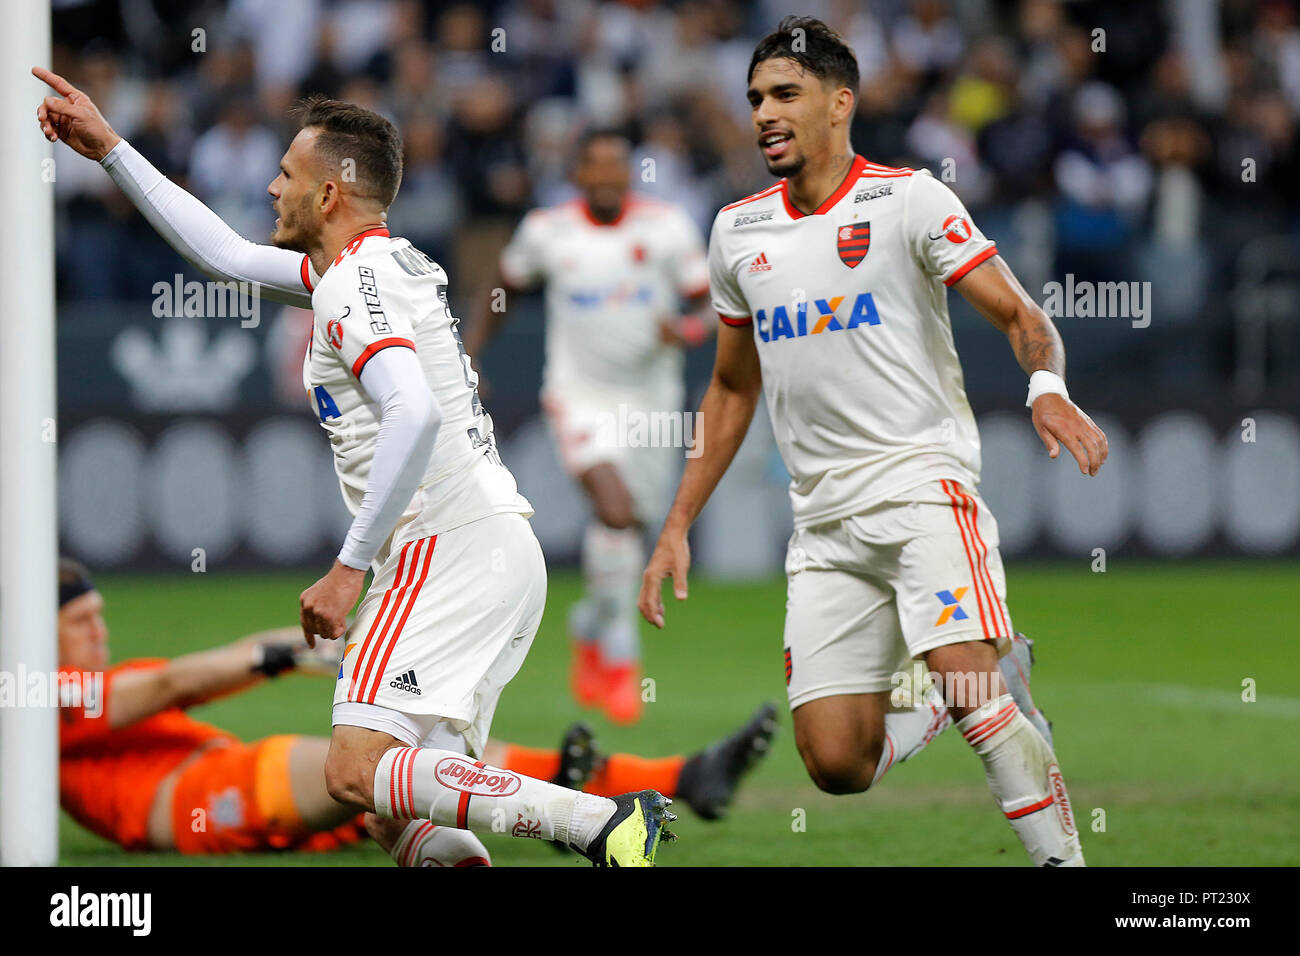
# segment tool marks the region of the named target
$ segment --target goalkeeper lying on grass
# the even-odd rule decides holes
[[[479,843],[463,839],[464,831],[429,824],[399,840],[387,821],[343,806],[328,795],[323,777],[328,738],[281,734],[248,743],[184,713],[185,708],[246,689],[288,670],[334,675],[338,667],[336,642],[322,642],[317,652],[304,647],[298,627],[258,633],[224,646],[171,659],[132,659],[109,667],[108,630],[103,617],[104,601],[82,566],[65,558],[59,565],[60,781],[62,807],[81,825],[129,850],[173,850],[189,854],[275,850],[319,851],[358,841],[368,829],[401,865],[487,865]],[[741,776],[766,752],[775,727],[775,709],[765,704],[739,732],[690,757],[644,758],[626,754],[598,755],[590,730],[579,724],[569,730],[558,752],[489,741],[485,762],[603,795],[650,788],[682,799],[706,820],[723,815]]]

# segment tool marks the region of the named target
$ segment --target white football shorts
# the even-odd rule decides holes
[[[895,675],[910,670],[910,661],[939,646],[978,640],[994,641],[1000,656],[1009,650],[1013,626],[1006,604],[1005,574],[999,554],[997,523],[978,494],[953,479],[929,482],[847,518],[795,530],[789,542],[786,561],[788,593],[784,638],[785,670],[790,708],[827,696],[888,691],[899,685]]]
[[[359,726],[386,732],[417,747],[441,720],[452,734],[462,734],[470,754],[481,754],[502,688],[516,675],[534,639],[544,609],[547,580],[543,554],[528,520],[519,514],[505,513],[482,518],[435,536],[396,540],[365,595],[347,635],[334,696],[333,724]]]
[[[682,413],[682,388],[664,388],[656,391],[620,394],[614,390],[597,394],[588,389],[549,390],[542,395],[542,406],[566,471],[575,480],[594,465],[613,463],[629,490],[638,519],[649,525],[661,517],[666,509],[690,439],[688,423],[695,419]]]

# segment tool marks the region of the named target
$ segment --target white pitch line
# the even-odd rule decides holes
[[[1300,719],[1300,698],[1269,694],[1266,690],[1256,689],[1257,699],[1253,702],[1242,701],[1241,691],[1224,691],[1178,684],[1152,684],[1148,685],[1131,685],[1141,694],[1154,702],[1187,709],[1210,710],[1237,715],[1263,716],[1279,718]]]

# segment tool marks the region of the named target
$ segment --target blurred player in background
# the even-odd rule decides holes
[[[704,323],[694,312],[707,306],[708,282],[704,243],[683,209],[631,191],[631,143],[619,132],[598,129],[585,132],[578,144],[572,177],[581,197],[527,214],[500,258],[500,288],[511,294],[545,287],[546,339],[541,403],[565,467],[590,500],[594,517],[584,533],[581,558],[586,592],[569,613],[569,629],[574,642],[572,692],[581,706],[602,707],[610,720],[627,725],[639,720],[643,710],[636,594],[645,557],[644,527],[664,513],[680,449],[639,446],[626,422],[657,421],[684,406],[683,347],[697,345],[711,335],[715,322]],[[479,357],[508,317],[489,297],[466,336],[467,352]]]
[[[185,709],[251,688],[288,671],[335,676],[340,662],[332,644],[307,649],[295,628],[258,632],[226,646],[170,659],[132,659],[110,666],[109,631],[104,616],[104,600],[83,565],[65,558],[59,564],[58,648],[61,679],[77,682],[78,693],[61,708],[60,786],[62,807],[81,825],[129,850],[175,850],[188,855],[276,850],[325,851],[360,840],[365,834],[361,814],[331,798],[324,783],[329,739],[304,735],[275,735],[246,745],[227,732],[188,716]],[[741,778],[766,753],[775,725],[774,709],[765,704],[742,729],[694,755],[650,758],[624,753],[600,754],[589,729],[578,724],[568,730],[558,751],[489,740],[484,755],[490,762],[521,773],[606,796],[648,786],[681,798],[705,820],[722,818]],[[383,820],[366,814],[367,824],[400,866],[456,866],[489,864],[478,841],[465,831],[425,824],[397,843],[388,840]],[[102,684],[93,690],[84,675],[102,675]]]
[[[894,711],[889,694],[915,657],[941,679],[950,716],[981,759],[993,796],[1036,865],[1081,866],[1084,859],[1053,747],[1006,690],[997,661],[1013,644],[996,523],[978,494],[979,441],[948,319],[945,287],[955,287],[1008,338],[1029,382],[1033,425],[1054,459],[1064,446],[1084,474],[1095,475],[1108,454],[1105,436],[1066,395],[1064,347],[1051,321],[1023,289],[953,193],[926,171],[884,167],[854,154],[848,133],[860,80],[855,55],[835,32],[813,18],[790,17],[759,43],[750,62],[748,95],[758,147],[778,184],[722,209],[715,221],[709,247],[711,298],[722,319],[714,375],[699,412],[704,454],[688,462],[672,509],[645,574],[639,606],[648,621],[663,627],[662,580],[671,575],[678,600],[687,597],[688,530],[738,450],[762,390],[788,473],[796,527],[788,546],[785,670],[798,747],[814,783],[830,793],[864,792],[899,760],[921,749],[937,731],[928,707]]]
[[[331,571],[300,596],[301,623],[306,640],[347,638],[335,695],[331,744],[325,766],[328,792],[342,803],[383,816],[384,840],[410,840],[425,822],[468,830],[490,829],[503,812],[517,836],[565,842],[597,865],[651,866],[671,814],[666,797],[649,790],[605,799],[486,765],[480,758],[500,693],[521,665],[539,625],[547,591],[544,558],[527,519],[532,511],[496,452],[491,423],[477,396],[475,377],[447,303],[446,272],[403,239],[391,237],[384,222],[403,175],[401,138],[388,120],[357,105],[316,97],[303,101],[297,133],[267,191],[278,216],[270,247],[247,242],[193,196],[170,182],[111,128],[88,96],[48,70],[32,72],[56,90],[36,110],[42,132],[100,163],[160,234],[194,265],[221,279],[254,282],[263,296],[314,310],[315,326],[304,360],[304,386],[331,441],[343,497],[355,517]],[[346,621],[361,594],[368,566],[375,574],[350,630]]]

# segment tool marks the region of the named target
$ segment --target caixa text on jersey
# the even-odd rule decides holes
[[[882,323],[871,294],[864,292],[857,295],[846,319],[842,323],[836,312],[847,297],[843,296],[812,299],[811,303],[816,314],[809,319],[809,300],[798,301],[788,308],[784,305],[775,307],[771,312],[770,323],[766,309],[758,309],[754,315],[759,338],[766,343],[783,338],[794,338],[834,331],[850,330],[862,325],[876,326]]]

